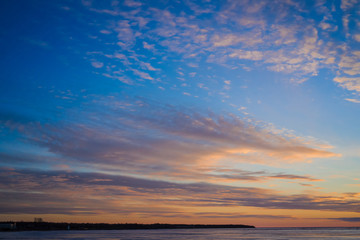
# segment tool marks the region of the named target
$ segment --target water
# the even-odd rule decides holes
[[[30,240],[41,239],[64,240],[136,240],[140,239],[153,240],[230,240],[238,239],[242,240],[246,239],[253,240],[261,239],[274,240],[284,240],[293,239],[297,240],[330,239],[330,240],[341,239],[351,240],[360,239],[360,228],[258,228],[254,229],[182,229],[150,230],[108,230],[72,231],[47,231],[9,232],[0,232],[0,239],[19,239]]]

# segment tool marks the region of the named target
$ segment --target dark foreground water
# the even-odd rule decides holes
[[[178,229],[174,230],[170,229],[162,230],[110,230],[104,231],[100,230],[84,231],[47,231],[9,232],[0,232],[0,239],[27,239],[25,240],[36,239],[77,240],[83,240],[87,239],[92,240],[134,240],[138,239],[157,240],[222,240],[245,239],[255,240],[257,239],[278,240],[297,239],[295,240],[326,239],[342,239],[351,240],[360,239],[360,228],[257,228],[255,229]]]

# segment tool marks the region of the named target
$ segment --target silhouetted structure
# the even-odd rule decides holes
[[[40,223],[44,221],[43,220],[42,218],[34,218],[34,222],[36,223]]]

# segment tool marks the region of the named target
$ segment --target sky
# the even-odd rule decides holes
[[[161,0],[157,1],[111,0],[1,0],[0,5],[0,82],[0,221],[32,221],[36,216],[54,222],[246,224],[260,227],[325,226],[360,226],[360,2],[356,0],[251,0],[191,1]]]

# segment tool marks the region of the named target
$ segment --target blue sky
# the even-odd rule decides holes
[[[359,158],[360,130],[358,126],[360,97],[360,37],[359,0],[327,1],[265,1],[98,1],[94,0],[34,1],[6,0],[1,2],[0,22],[2,31],[0,37],[1,54],[0,127],[0,194],[13,201],[3,203],[2,220],[30,219],[39,215],[48,220],[61,221],[164,222],[184,222],[191,218],[194,223],[247,223],[259,226],[325,226],[354,225],[359,217]],[[81,196],[74,197],[80,190]]]

